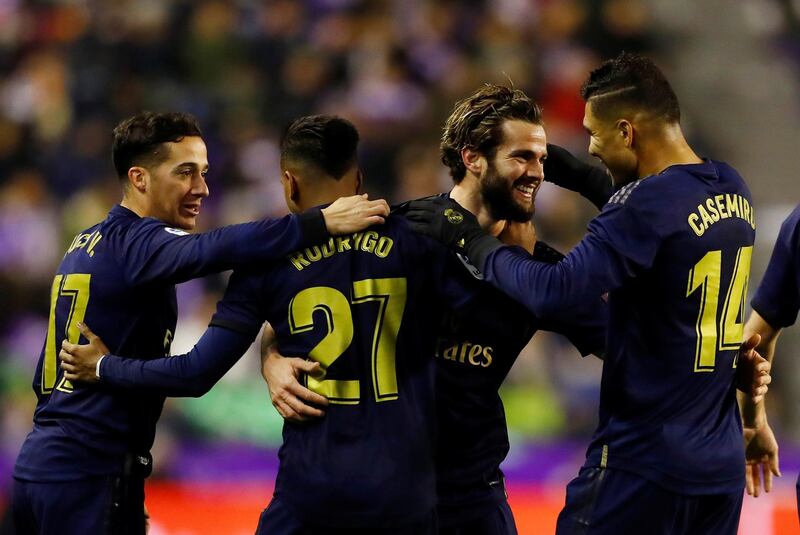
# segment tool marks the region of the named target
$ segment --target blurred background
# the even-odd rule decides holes
[[[548,139],[586,157],[587,139],[580,125],[584,108],[577,92],[584,78],[599,62],[625,49],[654,56],[674,85],[682,104],[684,128],[697,152],[734,164],[748,181],[755,200],[758,234],[750,291],[760,280],[780,223],[800,199],[797,179],[800,103],[800,0],[481,0],[459,1],[409,0],[164,0],[44,1],[0,0],[0,452],[0,511],[4,510],[14,459],[31,422],[35,399],[31,389],[32,373],[44,339],[53,271],[75,233],[101,220],[122,195],[110,162],[110,131],[119,120],[142,110],[182,110],[199,117],[209,149],[211,194],[200,217],[201,230],[285,212],[279,180],[277,140],[287,121],[309,113],[334,113],[351,119],[362,133],[361,158],[370,194],[398,201],[448,190],[452,183],[437,154],[440,129],[454,103],[485,82],[512,83],[536,98],[544,109]],[[269,502],[282,426],[260,377],[257,354],[253,350],[208,394],[200,399],[167,401],[154,451],[156,470],[148,486],[148,505],[153,515],[152,534],[253,533],[260,510]],[[518,361],[503,390],[513,443],[505,468],[521,534],[552,533],[566,482],[576,474],[597,417],[600,364],[593,356],[583,359],[560,337],[539,332]],[[800,368],[795,361],[800,328],[781,336],[769,399],[772,424],[780,440],[784,476],[774,494],[746,501],[741,534],[799,533],[792,489],[800,461]],[[545,183],[538,196],[536,222],[540,238],[566,252],[579,240],[595,208],[575,195]],[[186,352],[203,332],[225,283],[224,274],[179,286],[180,318],[172,353]]]

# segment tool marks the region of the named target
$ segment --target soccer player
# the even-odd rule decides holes
[[[707,533],[736,534],[744,488],[742,430],[736,405],[736,373],[749,391],[767,362],[754,358],[736,360],[743,339],[743,311],[755,226],[749,190],[737,172],[724,163],[699,158],[682,136],[678,100],[664,76],[649,58],[624,53],[593,71],[581,91],[586,102],[584,125],[590,136],[589,152],[605,163],[619,189],[589,226],[587,237],[562,261],[554,265],[532,260],[484,233],[471,215],[450,200],[417,201],[407,215],[415,227],[454,247],[459,243],[487,280],[539,315],[558,315],[573,304],[609,292],[610,319],[601,389],[600,420],[579,476],[568,485],[566,503],[558,519],[557,534]]]
[[[103,388],[87,388],[74,385],[60,372],[57,356],[62,340],[79,342],[79,327],[85,320],[100,330],[115,353],[135,358],[168,354],[176,323],[175,284],[205,274],[277,258],[305,244],[327,236],[325,222],[332,231],[352,232],[382,220],[389,210],[383,201],[369,201],[359,196],[322,210],[218,229],[204,234],[190,235],[208,189],[205,178],[208,168],[206,148],[195,118],[181,113],[143,113],[123,121],[114,129],[112,159],[123,188],[123,202],[113,207],[105,220],[77,235],[65,254],[52,284],[48,332],[32,384],[38,399],[33,428],[23,444],[15,465],[12,507],[18,534],[136,534],[145,532],[143,480],[150,471],[149,451],[164,398],[156,395],[119,393]]]
[[[598,296],[572,310],[568,320],[536,316],[498,290],[485,286],[477,296],[471,313],[450,312],[441,323],[435,352],[438,437],[436,458],[439,534],[509,535],[517,532],[504,487],[504,478],[500,465],[510,449],[503,405],[498,390],[520,352],[539,328],[566,335],[583,354],[603,352],[608,308]],[[457,103],[445,125],[441,146],[442,159],[449,169],[456,186],[441,197],[454,199],[477,216],[483,229],[509,243],[521,246],[536,259],[555,263],[563,256],[542,242],[536,242],[531,222],[536,194],[547,168],[559,182],[583,192],[602,206],[610,193],[610,176],[578,161],[562,148],[547,146],[540,108],[520,90],[487,84]],[[283,357],[273,349],[267,353],[263,368],[275,407],[284,417],[297,422],[321,416],[324,400],[299,384],[297,377],[314,370],[306,360]],[[473,266],[456,264],[456,268],[474,270]],[[556,156],[551,163],[548,154],[549,149]]]
[[[767,360],[772,361],[778,339],[783,329],[795,323],[800,306],[800,206],[797,206],[782,224],[765,274],[751,302],[752,312],[745,326],[745,334],[760,334],[761,341],[757,349]],[[757,404],[745,397],[740,396],[740,403],[744,422],[745,452],[747,460],[746,480],[747,492],[758,497],[762,486],[767,493],[772,489],[772,475],[780,476],[778,445],[768,421],[764,402]],[[797,481],[798,511],[800,511],[800,480]]]
[[[274,328],[281,348],[320,363],[320,373],[307,377],[307,388],[330,399],[327,417],[306,424],[285,423],[275,493],[259,524],[259,534],[382,533],[417,535],[435,532],[435,486],[433,464],[435,421],[433,400],[435,331],[444,308],[458,308],[472,297],[476,280],[464,271],[462,278],[443,276],[452,255],[434,241],[410,231],[404,218],[391,215],[383,226],[292,251],[282,259],[252,269],[235,271],[206,333],[188,355],[145,361],[107,356],[102,342],[91,334],[89,347],[63,343],[63,364],[69,378],[96,380],[96,368],[102,385],[172,395],[202,395],[247,349],[266,319]],[[312,116],[293,122],[281,141],[282,177],[287,204],[294,213],[356,192],[362,179],[356,160],[358,134],[350,122],[331,116]]]

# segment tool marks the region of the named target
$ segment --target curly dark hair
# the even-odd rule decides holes
[[[492,84],[485,84],[471,95],[457,102],[444,127],[440,145],[441,160],[447,166],[454,181],[458,183],[464,178],[466,171],[461,155],[463,149],[468,148],[479,152],[488,158],[493,157],[498,146],[503,142],[502,125],[505,120],[521,120],[542,125],[541,108],[521,90]]]
[[[607,61],[591,72],[581,89],[581,96],[586,101],[591,101],[593,113],[599,117],[610,118],[624,110],[644,111],[669,123],[680,123],[680,110],[677,97],[663,73],[651,59],[635,54],[623,52],[615,58]]]
[[[113,164],[119,178],[124,181],[131,166],[140,165],[146,167],[157,165],[166,160],[170,151],[161,148],[162,143],[181,141],[186,136],[201,136],[202,134],[196,118],[189,114],[177,112],[158,113],[154,112],[142,112],[120,122],[113,130],[112,157]]]
[[[338,116],[326,115],[312,115],[295,120],[286,129],[280,141],[281,167],[286,167],[290,162],[301,163],[313,166],[336,180],[340,179],[357,162],[357,150],[359,135],[354,125],[349,121]]]

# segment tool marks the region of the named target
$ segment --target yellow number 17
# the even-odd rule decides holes
[[[745,298],[747,293],[752,252],[752,245],[738,249],[732,278],[726,293],[722,314],[719,319],[719,331],[717,327],[717,315],[720,292],[722,260],[722,250],[708,251],[699,262],[690,270],[686,296],[691,296],[696,290],[701,290],[700,308],[696,325],[697,341],[694,372],[708,372],[714,369],[717,351],[738,349],[742,342],[743,335]]]
[[[57,355],[60,349],[57,345],[56,322],[56,310],[59,297],[66,297],[71,299],[65,330],[66,338],[72,343],[77,343],[81,335],[76,323],[83,322],[89,298],[90,274],[74,274],[57,275],[54,279],[52,286],[47,338],[45,344],[41,383],[41,393],[46,394],[51,392],[55,386],[58,369]],[[73,392],[72,384],[62,377],[57,389],[64,392]]]

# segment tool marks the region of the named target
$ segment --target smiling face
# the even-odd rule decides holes
[[[209,167],[206,146],[199,136],[187,136],[177,142],[168,142],[161,145],[160,150],[168,151],[166,158],[161,163],[142,170],[150,176],[145,193],[147,200],[147,216],[159,219],[172,226],[187,230],[194,229],[203,198],[207,197],[209,193],[205,178]]]
[[[603,162],[611,175],[615,185],[619,187],[638,179],[638,161],[636,153],[632,148],[633,136],[633,127],[631,122],[625,119],[607,119],[596,115],[593,110],[591,98],[585,105],[585,113],[583,121],[584,128],[590,136],[588,152]]]
[[[534,205],[536,194],[544,178],[543,163],[547,156],[546,137],[543,126],[520,120],[506,120],[501,127],[503,141],[496,149],[494,156],[486,159],[486,164],[479,178],[481,191],[485,202],[493,218],[500,220],[507,220],[523,222],[530,220],[534,212]]]

